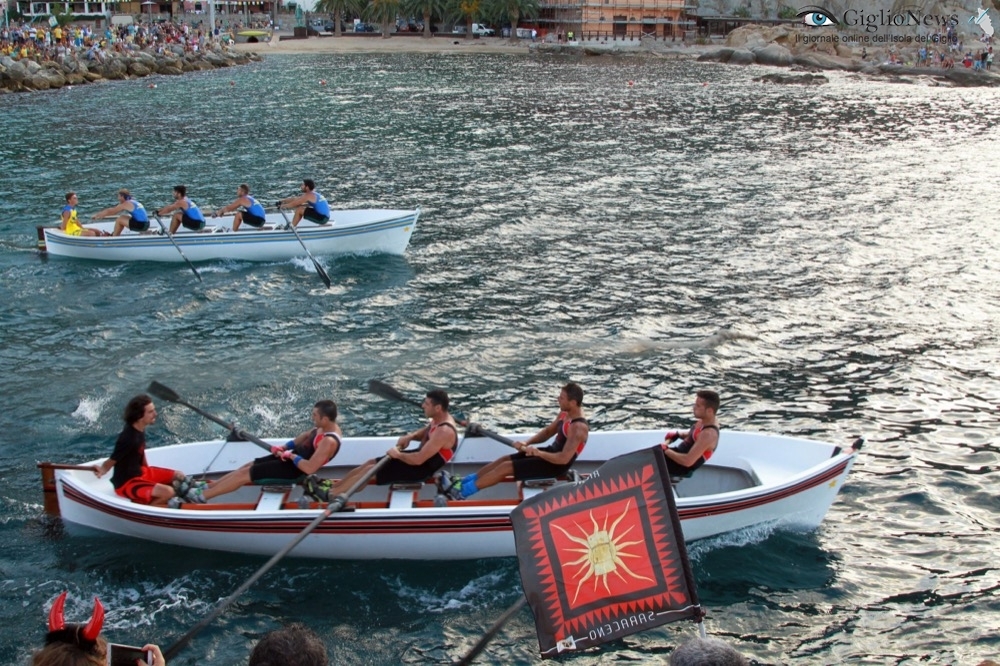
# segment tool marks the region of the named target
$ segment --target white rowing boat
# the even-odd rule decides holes
[[[686,540],[691,541],[761,524],[813,530],[821,523],[856,460],[856,451],[817,441],[744,432],[722,431],[717,452],[702,468],[673,486]],[[437,506],[434,483],[390,487],[370,485],[352,497],[345,510],[331,515],[290,552],[292,556],[337,559],[468,559],[516,555],[509,513],[522,499],[546,490],[545,485],[508,481],[481,492],[470,499]],[[266,555],[276,554],[322,512],[326,505],[307,502],[301,487],[246,487],[203,505],[184,504],[180,509],[150,507],[129,502],[114,493],[108,474],[100,480],[90,470],[56,469],[52,491],[58,495],[58,508],[67,526],[80,526],[156,542],[207,549]],[[187,474],[215,478],[263,454],[258,446],[249,442],[210,441],[147,449],[148,464],[182,470]],[[573,467],[584,478],[607,459],[662,442],[664,431],[591,432],[587,446]],[[320,472],[322,477],[341,478],[349,469],[395,445],[395,438],[346,438],[338,456]],[[467,436],[449,466],[461,476],[512,450],[490,439]],[[526,439],[530,434],[513,434],[512,439]]]
[[[184,262],[184,255],[192,262],[226,259],[252,261],[278,261],[304,256],[303,243],[314,255],[373,254],[403,255],[416,226],[421,210],[364,209],[332,211],[330,221],[320,226],[303,219],[296,228],[301,244],[280,213],[268,213],[266,224],[259,230],[244,224],[237,233],[232,231],[233,216],[210,218],[204,230],[195,233],[182,227],[173,237],[182,254],[167,235],[160,233],[156,221],[151,221],[149,233],[138,233],[126,230],[119,237],[99,236],[71,236],[57,228],[38,227],[39,250],[52,255],[94,260],[125,262],[131,261]],[[114,228],[114,221],[82,225],[88,228],[111,233]]]

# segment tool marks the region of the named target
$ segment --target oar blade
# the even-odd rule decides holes
[[[156,381],[152,381],[147,389],[149,393],[158,398],[172,402],[180,402],[181,400],[180,396],[174,391],[168,387]]]
[[[386,399],[414,404],[419,404],[404,395],[393,387],[385,383],[378,380],[373,379],[368,382],[368,389],[370,393],[374,394]]]

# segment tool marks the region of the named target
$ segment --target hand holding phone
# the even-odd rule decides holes
[[[107,662],[108,666],[134,666],[141,664],[152,666],[154,663],[153,651],[138,647],[119,644],[109,643],[107,655],[108,655]]]

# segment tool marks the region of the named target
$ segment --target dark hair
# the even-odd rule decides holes
[[[671,653],[669,662],[671,666],[746,666],[750,663],[743,655],[720,639],[695,637],[677,648]]]
[[[321,400],[315,403],[314,408],[320,411],[320,413],[332,421],[336,421],[338,414],[338,409],[336,403],[332,400]]]
[[[706,406],[716,412],[718,411],[720,404],[719,394],[711,390],[700,390],[696,393],[696,397],[702,399]]]
[[[295,623],[285,627],[269,632],[254,647],[250,655],[248,666],[327,666],[328,659],[325,645],[316,633],[301,623]]]
[[[153,402],[148,394],[139,394],[130,399],[124,410],[123,419],[127,424],[132,425],[143,417],[147,406]]]
[[[186,186],[182,185],[175,185],[172,189],[183,197],[187,196],[186,195]]]
[[[65,200],[68,202],[75,194],[76,193],[72,191],[65,193]]]
[[[583,388],[574,382],[568,382],[561,390],[566,393],[567,398],[575,402],[582,407],[583,403],[584,393]]]
[[[238,186],[239,187],[237,188],[244,192],[247,196],[250,192],[250,188],[248,184],[244,183],[243,183]]]
[[[442,407],[444,411],[448,411],[449,407],[449,398],[446,392],[440,389],[434,389],[426,392],[426,397],[432,401],[435,404]]]
[[[48,643],[44,648],[34,653],[31,662],[32,666],[106,666],[107,643],[103,636],[99,636],[94,644],[85,647],[74,642],[57,641]],[[79,625],[67,625],[67,631]]]
[[[310,190],[314,190],[315,188],[315,183],[312,179],[308,179],[308,178],[303,180],[303,184]]]

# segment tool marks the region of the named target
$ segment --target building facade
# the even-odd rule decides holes
[[[538,29],[544,33],[555,33],[582,39],[632,40],[643,38],[648,39],[682,39],[686,30],[693,30],[694,22],[687,19],[687,13],[695,8],[688,0],[540,0],[539,7]]]

